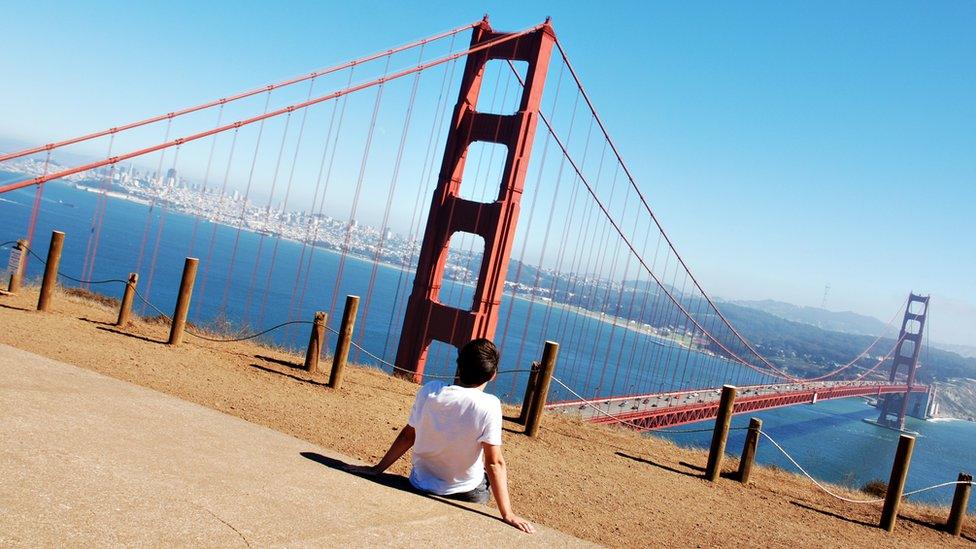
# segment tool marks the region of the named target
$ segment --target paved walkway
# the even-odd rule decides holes
[[[351,546],[580,546],[585,542],[545,528],[533,536],[523,534],[495,519],[495,510],[477,506],[474,510],[392,488],[336,470],[335,463],[349,459],[306,442],[182,400],[0,344],[0,546],[77,546],[132,545],[155,546]]]

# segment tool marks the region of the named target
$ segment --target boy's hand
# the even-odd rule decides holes
[[[380,474],[381,472],[375,465],[371,466],[367,465],[366,466],[346,464],[343,468],[346,471],[353,474],[365,476],[375,476]]]
[[[516,515],[510,515],[507,517],[502,517],[504,522],[526,533],[535,533],[536,531],[533,525],[526,520]]]

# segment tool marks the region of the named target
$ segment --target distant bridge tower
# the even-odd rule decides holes
[[[886,395],[881,403],[881,413],[877,423],[904,429],[905,420],[912,388],[914,384],[919,355],[921,348],[923,331],[928,309],[929,297],[916,295],[912,293],[909,298],[904,317],[890,372],[889,381],[894,382],[899,371],[904,367],[907,378],[908,391],[904,395],[894,394]],[[898,414],[893,420],[889,418],[889,414]]]
[[[411,295],[408,300],[396,360],[397,367],[413,373],[413,381],[420,382],[430,343],[436,340],[459,346],[478,337],[493,337],[497,324],[499,307],[513,243],[525,176],[538,117],[549,60],[555,37],[548,20],[539,30],[515,40],[491,46],[467,56],[458,99],[447,138],[437,186],[433,196]],[[470,311],[447,306],[438,301],[451,238],[457,231],[475,234],[484,238],[484,253]],[[506,145],[507,155],[496,201],[483,203],[463,199],[459,195],[466,156],[470,145],[478,141]],[[486,63],[491,60],[528,62],[519,109],[514,114],[494,114],[476,111]],[[492,31],[487,19],[474,29],[470,46],[474,47],[504,35]]]

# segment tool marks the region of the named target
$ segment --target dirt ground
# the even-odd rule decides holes
[[[590,425],[568,418],[546,415],[539,439],[532,440],[520,434],[521,426],[507,421],[503,448],[508,462],[515,511],[534,521],[607,546],[762,547],[867,547],[972,547],[976,540],[976,520],[968,517],[963,538],[952,538],[940,531],[948,510],[905,504],[893,535],[876,528],[881,506],[849,504],[823,494],[804,478],[773,468],[756,467],[748,487],[727,478],[713,484],[701,479],[706,454],[617,428]],[[114,328],[117,306],[109,300],[57,293],[53,313],[35,312],[36,290],[29,288],[16,296],[0,296],[0,342],[180,397],[367,461],[379,458],[405,421],[416,386],[371,368],[350,368],[339,392],[325,387],[331,362],[323,358],[324,373],[311,375],[300,369],[303,357],[251,343],[212,343],[188,336],[178,348],[163,345],[169,330],[165,324],[139,319],[122,331]],[[407,475],[410,461],[404,458],[390,472]],[[738,465],[730,458],[724,466],[729,473]],[[866,497],[837,487],[838,492],[861,498]]]

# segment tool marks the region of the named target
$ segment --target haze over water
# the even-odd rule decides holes
[[[887,480],[898,434],[860,421],[878,414],[858,398],[774,410],[755,414],[764,420],[764,426],[814,477],[858,487],[873,479]],[[919,432],[907,490],[953,480],[960,471],[976,472],[976,424],[960,421],[922,421],[909,418],[907,428]],[[62,271],[78,277],[97,194],[54,183],[47,186],[34,242],[42,256],[52,229],[67,233]],[[146,218],[146,206],[110,197],[93,279],[123,278],[134,267]],[[357,330],[364,330],[364,348],[392,362],[402,319],[393,317],[392,304],[396,302],[398,282],[403,278],[407,292],[413,275],[390,267],[380,267],[366,323],[357,324]],[[249,311],[250,324],[261,329],[286,320],[301,244],[284,240],[279,243],[277,264],[267,296],[265,319],[257,319],[262,305],[266,262],[275,239],[264,237],[263,257]],[[218,317],[226,282],[226,270],[236,229],[200,221],[193,254],[204,259],[212,230],[216,229],[217,241],[206,287],[200,292],[205,265],[201,264],[190,320],[204,325]],[[166,312],[171,309],[195,221],[190,215],[168,212],[149,298]],[[300,319],[309,320],[315,310],[329,310],[338,255],[321,249],[315,251],[315,266]],[[0,195],[0,242],[22,238],[33,198],[32,188]],[[246,285],[252,276],[253,258],[262,236],[242,230],[233,279],[235,285]],[[365,296],[372,263],[349,257],[338,295],[355,294]],[[544,337],[537,318],[529,324],[521,366],[511,350],[503,356],[503,369],[524,368],[539,356]],[[626,386],[600,387],[582,369],[561,372],[563,379],[586,395],[631,393]],[[521,331],[528,309],[527,301],[507,299],[502,303],[502,320],[512,306],[512,329],[502,348],[511,349],[521,347]],[[579,322],[581,340],[607,345],[606,338],[587,337],[602,321],[553,307],[554,323],[565,314]],[[428,373],[453,374],[453,355],[444,345],[431,349]],[[560,362],[586,363],[588,357],[602,357],[610,349],[563,346]],[[491,389],[504,400],[519,400],[525,376],[508,374],[515,379],[502,379]],[[757,460],[793,471],[793,467],[768,441],[761,441]],[[300,347],[308,331],[305,325],[294,330],[282,329],[270,335],[274,343]],[[227,317],[238,322],[244,315],[249,299],[245,292],[227,294]],[[948,505],[952,494],[951,486],[915,496],[914,500]],[[469,301],[472,289],[445,280],[445,290],[455,294],[454,304]],[[680,349],[658,359],[672,361],[671,368],[688,367],[690,352]],[[709,435],[666,435],[679,443],[707,446]],[[688,377],[662,389],[682,389],[710,381]],[[745,433],[733,430],[728,447],[731,453],[739,453]],[[730,364],[715,375],[716,386],[735,374],[737,366]],[[113,296],[121,294],[121,284],[93,286],[93,290]],[[342,304],[339,298],[329,326],[337,327]],[[37,276],[41,269],[38,261],[29,261],[28,276]],[[732,425],[746,426],[749,417],[738,416]],[[570,396],[555,389],[551,398],[562,399]],[[5,248],[0,259],[5,264],[8,252]],[[969,509],[976,512],[976,499],[972,500]],[[139,289],[146,291],[144,273]],[[352,358],[369,363],[368,356]],[[588,356],[566,356],[584,351]],[[627,380],[626,371],[617,373]]]

